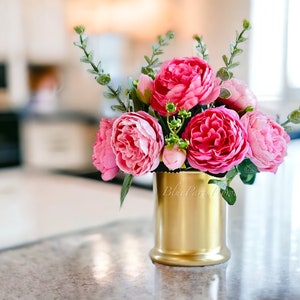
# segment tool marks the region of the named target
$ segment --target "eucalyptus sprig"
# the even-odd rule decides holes
[[[158,41],[157,43],[152,45],[152,53],[151,57],[145,55],[144,57],[145,61],[146,59],[147,65],[142,67],[141,72],[153,78],[154,79],[156,71],[156,70],[161,64],[160,60],[159,60],[158,56],[164,53],[162,48],[170,44],[168,42],[175,38],[175,33],[172,31],[168,31],[165,36],[163,36],[159,35],[157,39]]]
[[[285,122],[281,123],[281,126],[285,128],[285,130],[289,130],[289,128],[288,124],[292,123],[293,124],[300,124],[300,106],[299,109],[296,109],[291,112],[287,117],[287,120]]]
[[[93,68],[86,70],[91,74],[95,75],[95,79],[99,84],[108,88],[108,91],[104,92],[104,96],[109,99],[115,99],[118,101],[118,105],[113,105],[111,106],[113,110],[118,110],[122,112],[130,111],[130,101],[126,100],[122,100],[121,95],[122,90],[120,86],[116,89],[110,85],[111,78],[109,73],[105,73],[101,65],[101,60],[96,65],[93,60],[93,52],[87,50],[88,41],[88,37],[84,36],[85,27],[81,26],[74,27],[75,32],[79,35],[79,42],[74,42],[74,45],[78,47],[83,51],[84,55],[79,60],[84,63],[88,64]]]
[[[196,46],[196,50],[197,50],[199,56],[203,59],[207,61],[209,60],[209,56],[207,50],[207,46],[202,36],[201,37],[198,35],[194,35],[193,37],[196,42],[197,42]]]
[[[239,49],[239,44],[246,41],[247,39],[244,35],[247,31],[251,29],[251,26],[249,21],[244,19],[243,24],[243,29],[240,33],[236,31],[236,37],[235,41],[230,44],[230,54],[229,58],[225,55],[222,56],[223,61],[225,65],[225,67],[220,68],[217,73],[217,77],[221,78],[222,82],[230,79],[233,77],[233,73],[229,70],[235,67],[239,66],[239,62],[234,62],[235,57],[243,52],[243,51],[240,47]]]

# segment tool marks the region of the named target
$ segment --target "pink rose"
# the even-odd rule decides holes
[[[220,90],[220,79],[216,78],[214,72],[207,62],[197,57],[193,57],[189,58],[180,58],[171,60],[164,63],[158,73],[154,81],[154,87],[150,103],[153,109],[161,115],[167,116],[166,105],[169,101],[175,104],[177,107],[176,113],[180,109],[190,109],[198,104],[205,105],[211,103],[218,98]]]
[[[176,143],[173,147],[171,146],[165,146],[163,151],[162,160],[165,165],[168,169],[173,170],[181,168],[185,162],[186,158],[186,154],[184,150],[180,149],[179,148],[177,144]]]
[[[137,95],[140,100],[146,104],[149,104],[153,88],[153,79],[150,77],[142,73],[138,81],[137,90]]]
[[[126,173],[136,176],[142,175],[153,170],[158,166],[160,159],[160,155],[164,141],[162,129],[157,120],[146,112],[142,111],[130,112],[122,114],[121,116],[117,118],[113,125],[112,142],[113,150],[116,156],[117,165],[118,165],[120,169]]]
[[[114,119],[101,118],[103,119],[100,122],[100,127],[97,133],[97,137],[93,149],[93,156],[92,154],[93,165],[102,173],[101,176],[104,181],[110,180],[116,176],[119,170],[118,166],[116,164],[116,158],[111,146],[112,128],[113,123]]]
[[[275,173],[287,154],[287,145],[290,140],[289,135],[284,130],[282,126],[281,126],[272,119],[260,112],[256,111],[244,114],[241,119],[248,132],[248,140],[250,147],[247,155],[260,171],[267,171]]]
[[[231,95],[228,99],[219,98],[219,100],[229,108],[234,110],[238,112],[241,111],[250,106],[254,108],[255,110],[257,107],[257,99],[253,92],[251,91],[245,83],[237,79],[233,78],[231,79],[223,82],[221,86],[229,90],[231,94]]]
[[[240,163],[244,158],[248,150],[247,133],[236,112],[232,110],[221,107],[216,108],[210,108],[199,114],[192,117],[190,121],[182,134],[182,138],[189,140],[189,145],[187,149],[187,158],[190,166],[198,170],[215,174],[223,173],[229,170],[234,166]]]

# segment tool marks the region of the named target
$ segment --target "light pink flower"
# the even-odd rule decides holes
[[[168,169],[173,170],[181,168],[185,162],[186,158],[186,153],[184,150],[180,149],[179,148],[177,144],[176,143],[173,147],[171,146],[165,146],[163,151],[162,160],[165,165]]]
[[[137,88],[137,95],[140,100],[146,104],[149,104],[150,98],[152,94],[153,86],[153,79],[150,77],[142,73],[139,78]]]
[[[220,107],[216,108],[210,108],[199,114],[194,116],[190,121],[182,134],[182,138],[189,140],[189,145],[187,149],[187,158],[190,166],[198,170],[215,174],[223,173],[229,170],[234,166],[240,163],[244,158],[248,150],[247,133],[236,112],[224,107]]]
[[[279,124],[261,112],[255,111],[244,114],[241,119],[248,132],[248,140],[250,147],[247,155],[260,171],[268,171],[276,174],[279,165],[283,162],[284,158],[287,154],[287,145],[290,140],[289,136]]]
[[[112,142],[113,150],[116,156],[117,165],[118,165],[120,169],[126,173],[136,176],[142,175],[153,170],[158,166],[160,159],[160,155],[163,145],[163,141],[164,141],[162,129],[157,120],[146,112],[142,111],[130,112],[122,114],[121,116],[117,118],[113,125]]]
[[[106,181],[110,180],[116,176],[119,170],[118,166],[116,164],[116,158],[111,146],[112,131],[112,127],[114,119],[101,118],[103,119],[100,122],[100,126],[98,131],[95,143],[94,143],[92,159],[93,160],[93,164],[101,173],[102,179]]]
[[[216,78],[214,72],[207,62],[197,57],[193,57],[189,58],[179,58],[167,61],[162,65],[154,81],[154,87],[150,103],[153,109],[161,115],[167,116],[166,105],[169,101],[173,103],[177,106],[177,111],[175,113],[180,109],[190,109],[198,104],[204,105],[213,102],[219,96],[220,88],[219,84],[220,82],[219,78]]]
[[[234,78],[231,79],[223,82],[221,86],[229,90],[231,94],[230,98],[225,99],[219,98],[219,100],[229,108],[230,108],[238,112],[243,110],[247,107],[252,106],[255,110],[257,107],[257,99],[255,95],[254,94],[244,82]]]

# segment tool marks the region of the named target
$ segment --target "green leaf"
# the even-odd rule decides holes
[[[232,55],[233,57],[238,55],[242,53],[244,51],[242,49],[236,48],[232,51]]]
[[[244,184],[252,185],[255,181],[256,177],[256,174],[240,174],[240,178]]]
[[[93,52],[90,52],[88,55],[88,60],[91,61],[93,60]]]
[[[86,48],[88,42],[88,38],[87,37],[83,39],[82,42],[82,47],[85,48]]]
[[[171,40],[175,38],[175,33],[172,31],[168,31],[166,34],[166,38],[169,40]]]
[[[123,181],[120,197],[120,207],[122,207],[124,201],[126,196],[127,195],[132,183],[133,177],[134,176],[130,174],[126,174]]]
[[[231,72],[229,72],[225,67],[221,67],[223,68],[220,68],[217,72],[216,76],[220,78],[221,78],[221,80],[225,81],[231,79],[232,75],[231,76]]]
[[[247,41],[247,38],[240,36],[238,37],[237,38],[237,42],[240,43]]]
[[[245,19],[244,21],[243,19],[243,26],[244,30],[249,30],[251,27],[251,25],[249,21]]]
[[[300,122],[300,109],[297,109],[293,111],[289,114],[288,118],[291,123],[295,124],[299,124]]]
[[[228,65],[228,69],[231,69],[236,67],[240,65],[240,63],[238,62],[234,62],[236,63],[230,63],[232,64]]]
[[[227,182],[223,180],[214,179],[210,179],[208,182],[208,184],[216,184],[221,190],[225,190],[227,187]]]
[[[96,81],[101,85],[106,85],[110,82],[111,78],[110,79],[110,74],[101,74],[96,77]]]
[[[86,63],[90,63],[89,59],[85,56],[82,56],[80,59],[81,62]]]
[[[230,205],[233,205],[236,201],[236,194],[234,190],[234,189],[229,186],[227,186],[225,190],[222,190],[220,191],[222,196],[226,202]]]
[[[98,74],[97,71],[96,71],[93,69],[87,69],[87,73],[88,71],[89,73],[97,75]]]
[[[219,97],[223,99],[227,99],[230,98],[231,94],[231,92],[227,89],[222,87],[220,90],[220,94]]]
[[[150,58],[149,57],[145,55],[144,58],[149,65],[151,62]]]
[[[82,48],[82,46],[80,42],[73,42],[74,45],[80,48]]]
[[[111,108],[114,112],[115,111],[126,112],[126,108],[122,105],[112,105]]]
[[[74,29],[77,34],[83,34],[85,30],[86,29],[82,26],[75,26]]]
[[[227,171],[226,178],[231,179],[233,179],[238,173],[238,171],[236,167],[233,168],[229,171],[228,172]]]
[[[108,99],[112,99],[116,98],[116,95],[115,94],[110,92],[104,91],[103,93],[104,97]]]
[[[239,172],[243,175],[255,174],[259,172],[259,171],[256,166],[252,163],[250,159],[244,159],[237,167]]]
[[[228,57],[225,55],[222,56],[223,61],[227,67],[228,64]]]

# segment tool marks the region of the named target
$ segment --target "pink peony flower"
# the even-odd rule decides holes
[[[279,165],[283,162],[284,158],[287,154],[287,145],[290,140],[289,135],[284,130],[282,126],[281,126],[272,119],[260,112],[256,111],[244,114],[241,119],[248,132],[248,140],[250,147],[247,155],[260,171],[268,171],[276,174]]]
[[[234,110],[238,112],[243,110],[247,107],[250,106],[254,108],[255,110],[257,107],[257,99],[253,92],[252,92],[244,82],[234,78],[231,79],[223,82],[221,86],[229,90],[231,94],[231,95],[228,99],[219,98],[219,100],[229,108]]]
[[[168,61],[163,64],[154,81],[154,87],[150,103],[153,109],[157,111],[160,115],[167,116],[166,105],[169,101],[173,103],[177,106],[177,110],[175,113],[180,109],[190,109],[198,104],[206,105],[214,101],[219,96],[220,88],[220,79],[216,78],[214,72],[207,62],[197,57],[192,57],[190,58],[179,58]]]
[[[179,149],[178,145],[176,143],[173,147],[171,146],[165,146],[163,151],[162,160],[166,167],[170,169],[171,170],[173,170],[181,168],[185,162],[186,158],[186,154],[184,150]]]
[[[96,141],[95,141],[93,149],[93,154],[92,156],[93,164],[101,173],[102,179],[106,181],[110,180],[116,176],[119,170],[118,166],[116,164],[116,158],[111,146],[112,130],[112,126],[115,119],[102,118],[100,122],[100,127],[97,133]]]
[[[130,112],[123,114],[117,118],[113,125],[112,142],[113,150],[116,156],[117,164],[121,170],[134,176],[137,176],[145,174],[150,171],[154,170],[158,165],[160,160],[160,155],[164,141],[162,129],[157,120],[146,112],[142,111]]]
[[[194,168],[204,172],[209,172],[213,174],[223,173],[229,170],[234,166],[238,164],[244,159],[249,147],[247,141],[247,133],[236,112],[224,107],[219,107],[217,108],[210,108],[199,114],[192,117],[182,135],[183,138],[189,140],[189,145],[187,149],[187,158],[190,165]]]
[[[138,81],[137,90],[137,95],[140,100],[146,104],[149,104],[153,88],[153,79],[150,77],[142,73]]]

